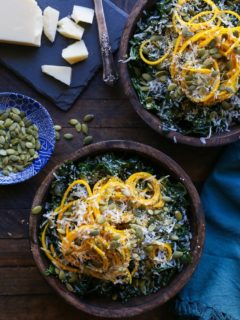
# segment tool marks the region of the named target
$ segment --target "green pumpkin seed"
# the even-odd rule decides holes
[[[14,121],[19,122],[21,121],[21,117],[18,115],[14,113],[11,115],[11,117]]]
[[[84,145],[88,145],[92,143],[93,141],[93,137],[92,136],[88,136],[84,138],[83,143]]]
[[[72,286],[68,283],[66,283],[66,287],[68,291],[73,292],[74,292],[74,290]]]
[[[0,149],[0,156],[6,156],[7,155],[7,151],[3,149]]]
[[[147,73],[143,73],[142,76],[143,79],[147,81],[151,81],[153,79],[151,75]]]
[[[175,217],[178,221],[182,220],[183,216],[182,218],[182,213],[178,210],[176,211],[175,212]]]
[[[12,123],[13,125],[13,120],[9,118],[7,118],[4,123],[5,128],[9,128],[11,125]]]
[[[211,59],[207,59],[203,62],[203,66],[207,68],[211,68],[213,65],[213,60]]]
[[[174,91],[177,87],[178,86],[174,83],[170,84],[168,87],[168,91]]]
[[[87,135],[89,130],[88,127],[88,125],[84,123],[83,122],[82,127],[81,129],[84,134]]]
[[[172,256],[173,259],[178,259],[182,257],[183,256],[183,252],[179,251],[175,251]]]
[[[55,125],[54,127],[55,131],[61,131],[62,129],[63,128],[59,125]]]
[[[228,110],[232,108],[232,104],[226,101],[224,101],[223,100],[222,105],[225,110]]]
[[[83,121],[86,122],[90,122],[96,117],[92,114],[88,114],[84,117]]]
[[[156,226],[155,224],[151,224],[148,228],[149,231],[151,232],[155,230]]]
[[[76,130],[79,134],[81,132],[82,128],[82,127],[81,123],[78,123],[75,127]]]
[[[206,49],[202,48],[197,51],[197,56],[198,58],[202,58],[206,53]]]
[[[60,139],[60,134],[57,130],[55,133],[56,140],[59,141]]]
[[[31,213],[35,215],[40,214],[42,211],[42,206],[38,205],[39,206],[34,206],[36,207],[32,208]]]
[[[6,151],[8,155],[12,155],[16,153],[17,152],[13,149],[7,149]]]
[[[106,220],[105,217],[101,216],[98,216],[97,221],[100,225],[101,224],[105,223]]]
[[[71,119],[70,121],[69,119],[69,124],[73,126],[77,125],[79,122],[77,119]]]
[[[211,56],[215,59],[221,59],[222,57],[223,56],[219,53],[218,53]]]
[[[9,176],[9,171],[5,169],[2,171],[3,175],[8,176]]]
[[[26,145],[26,146],[28,149],[32,149],[34,147],[32,143],[31,142],[27,142]]]
[[[192,37],[193,36],[193,32],[191,32],[188,28],[184,27],[182,30],[182,33],[183,37],[188,38]]]
[[[65,272],[62,270],[60,270],[59,274],[59,278],[60,280],[64,280],[65,278]]]
[[[0,136],[0,144],[4,144],[5,142],[5,138],[2,136]]]
[[[73,139],[73,135],[70,133],[66,133],[65,135],[64,133],[64,138],[67,140],[72,140]]]
[[[90,231],[89,235],[90,233],[90,236],[96,236],[100,234],[100,231],[98,230],[94,230]]]

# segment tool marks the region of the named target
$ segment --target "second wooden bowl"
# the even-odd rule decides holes
[[[120,318],[134,316],[153,309],[163,304],[176,295],[183,287],[188,282],[198,263],[202,250],[205,229],[204,218],[198,194],[188,175],[172,160],[167,156],[161,152],[148,146],[134,142],[124,141],[105,141],[81,149],[65,160],[80,161],[90,156],[90,157],[105,153],[112,152],[120,153],[122,155],[136,155],[156,167],[164,171],[172,177],[183,184],[187,190],[190,202],[190,209],[188,215],[192,234],[191,247],[192,263],[186,265],[180,273],[171,281],[169,285],[155,293],[148,296],[144,296],[131,299],[125,304],[109,299],[88,297],[83,299],[68,291],[65,286],[56,277],[45,276],[46,280],[63,299],[78,309],[92,315],[113,318]],[[49,266],[49,261],[41,249],[39,241],[39,226],[42,220],[42,216],[30,215],[30,234],[31,250],[37,266],[42,274]],[[42,183],[33,201],[33,207],[44,203],[49,190],[50,185],[54,178],[54,174],[59,166],[51,171]]]
[[[131,79],[129,72],[127,63],[120,63],[120,76],[121,80],[124,90],[130,101],[135,110],[138,114],[150,127],[163,136],[176,142],[193,146],[200,147],[209,147],[225,145],[233,142],[238,140],[240,135],[240,127],[239,125],[233,128],[228,132],[216,135],[213,135],[210,139],[206,139],[203,144],[201,139],[196,137],[188,136],[182,134],[174,131],[168,133],[164,132],[161,128],[161,121],[157,116],[150,112],[145,109],[140,102],[136,92],[132,84]],[[128,55],[129,51],[129,46],[130,40],[135,31],[137,22],[141,19],[144,10],[150,9],[156,2],[156,0],[139,0],[134,7],[128,18],[128,20],[123,33],[119,53],[119,57],[120,61],[125,59]]]

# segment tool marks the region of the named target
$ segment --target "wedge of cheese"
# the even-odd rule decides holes
[[[72,74],[72,68],[70,67],[61,66],[49,65],[42,65],[42,72],[50,76],[67,85],[70,86],[71,82]]]
[[[65,59],[68,63],[73,64],[87,59],[89,54],[86,46],[83,40],[76,42],[75,43],[68,46],[67,48],[63,49],[62,54],[63,59]]]
[[[73,8],[73,11],[71,16],[73,20],[77,23],[82,22],[92,24],[94,16],[94,10],[90,8],[75,5]]]
[[[60,14],[59,11],[49,6],[44,10],[43,15],[43,28],[45,36],[50,40],[48,41],[54,42],[56,34],[59,17]]]
[[[69,18],[67,17],[65,17],[58,22],[58,32],[64,36],[65,37],[77,40],[81,40],[85,29],[78,25]]]
[[[0,42],[9,43],[19,44],[24,45],[35,46],[39,47],[41,44],[41,39],[43,28],[43,21],[42,12],[35,0],[0,0]]]

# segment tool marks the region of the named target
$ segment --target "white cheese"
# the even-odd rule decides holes
[[[88,8],[81,6],[76,6],[76,4],[73,8],[72,16],[71,16],[73,20],[77,23],[82,22],[92,24],[94,16],[94,10],[90,8]]]
[[[75,64],[76,63],[84,60],[88,58],[88,51],[86,46],[83,40],[76,42],[75,43],[70,45],[62,51],[62,56],[65,60],[71,64]]]
[[[33,46],[40,46],[43,27],[43,21],[42,12],[35,0],[0,0],[0,42],[10,43]]]
[[[42,68],[42,72],[52,77],[69,86],[71,83],[72,72],[72,68],[70,67],[60,66],[48,65],[44,65],[40,68]]]
[[[76,39],[77,40],[81,40],[82,37],[85,29],[78,25],[69,18],[67,17],[65,17],[58,22],[58,32],[64,36],[68,38]]]
[[[49,40],[49,41],[54,42],[56,34],[59,17],[60,14],[59,11],[49,6],[44,10],[43,15],[43,23],[44,33]]]

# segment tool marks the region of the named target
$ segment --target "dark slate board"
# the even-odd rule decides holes
[[[73,65],[73,74],[71,88],[46,75],[41,72],[41,65],[48,64],[70,66],[61,56],[62,49],[76,40],[66,39],[57,33],[56,39],[53,45],[43,34],[42,41],[42,46],[37,48],[4,44],[0,44],[0,62],[6,66],[44,95],[56,104],[56,106],[65,111],[69,109],[102,64],[98,36],[96,18],[95,16],[93,25],[83,25],[85,31],[83,38],[89,51],[89,57],[86,61]],[[109,32],[110,39],[113,51],[118,49],[120,37],[128,15],[109,0],[104,0],[104,9]],[[73,5],[80,5],[93,8],[93,0],[38,0],[39,6],[43,9],[48,6],[52,6],[60,11],[60,19],[71,14]]]

